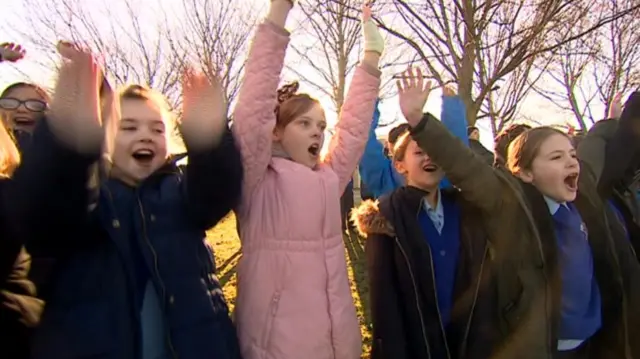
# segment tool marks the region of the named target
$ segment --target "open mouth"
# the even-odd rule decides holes
[[[573,192],[577,191],[578,187],[578,173],[573,173],[564,178],[564,182],[568,189]]]
[[[320,147],[319,144],[312,144],[308,149],[308,151],[312,156],[316,157],[318,156],[320,151]]]
[[[422,168],[425,172],[432,173],[438,170],[438,166],[434,164],[428,164],[422,167]]]
[[[146,149],[142,149],[135,151],[132,155],[132,157],[138,162],[142,164],[149,164],[154,158],[155,154],[152,150]]]
[[[27,117],[16,117],[15,116],[14,121],[16,125],[27,126],[31,126],[35,125],[35,120],[31,118]]]

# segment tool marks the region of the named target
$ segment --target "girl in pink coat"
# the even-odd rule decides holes
[[[241,150],[245,172],[242,204],[237,212],[243,255],[238,266],[238,289],[236,309],[237,326],[243,359],[358,359],[361,353],[361,335],[348,279],[340,221],[340,196],[349,181],[364,150],[380,84],[378,65],[384,43],[375,25],[370,19],[370,10],[366,6],[363,15],[365,51],[361,64],[357,67],[326,157],[320,157],[326,125],[325,114],[318,101],[305,94],[298,94],[296,84],[277,91],[290,34],[284,28],[286,18],[293,5],[291,0],[272,0],[268,17],[257,29],[246,66],[246,74],[235,109],[233,129]]]

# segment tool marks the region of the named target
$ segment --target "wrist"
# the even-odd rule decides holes
[[[280,26],[284,28],[285,26],[288,15],[293,6],[293,2],[289,0],[272,0],[267,18],[267,19],[273,23]]]

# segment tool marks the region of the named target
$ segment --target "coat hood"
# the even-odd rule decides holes
[[[366,200],[359,206],[351,211],[351,220],[355,225],[358,232],[362,237],[366,238],[370,235],[377,234],[382,234],[390,236],[395,236],[395,232],[392,225],[381,213],[379,207],[379,200]]]

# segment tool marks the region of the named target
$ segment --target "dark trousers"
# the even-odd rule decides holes
[[[354,206],[354,197],[353,190],[350,185],[344,192],[341,197],[341,216],[342,230],[344,231],[348,229],[350,230],[354,230],[353,223],[349,220],[351,210]]]

